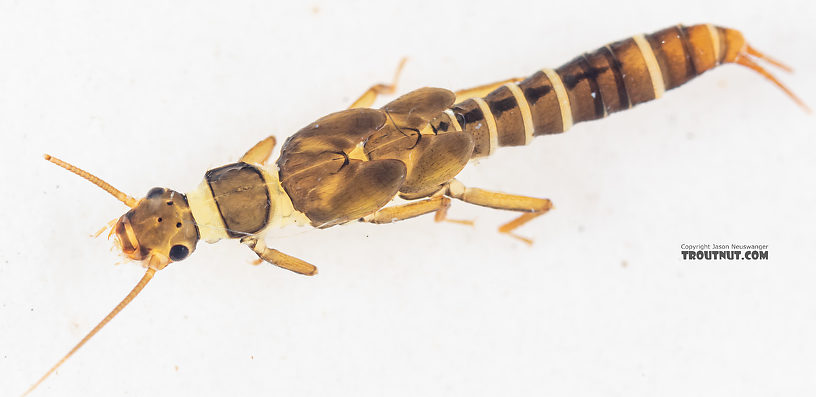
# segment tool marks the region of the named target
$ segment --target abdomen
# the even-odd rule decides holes
[[[660,98],[664,92],[682,84],[723,62],[732,62],[744,44],[743,36],[737,31],[706,24],[687,27],[679,25],[646,35],[639,35],[609,44],[591,52],[583,54],[556,69],[542,69],[521,82],[505,84],[482,98],[471,98],[456,104],[448,114],[435,120],[450,123],[456,122],[462,130],[473,135],[475,143],[473,158],[488,156],[498,147],[525,145],[535,136],[564,132],[575,123],[602,118],[612,113],[630,108],[640,103]]]

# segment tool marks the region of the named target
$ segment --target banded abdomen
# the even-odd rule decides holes
[[[434,128],[443,131],[461,130],[473,134],[475,146],[473,158],[490,155],[497,147],[524,145],[530,142],[534,136],[564,132],[577,122],[599,119],[609,114],[661,97],[664,91],[677,87],[721,63],[736,61],[748,48],[740,31],[705,24],[687,27],[679,25],[647,35],[639,35],[604,46],[592,52],[581,55],[557,69],[542,69],[523,81],[502,85],[482,98],[471,98],[457,104],[433,121]]]

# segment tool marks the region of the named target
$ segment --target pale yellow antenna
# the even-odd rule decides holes
[[[125,298],[101,321],[82,339],[61,359],[38,380],[22,394],[22,397],[26,396],[34,390],[47,378],[53,373],[69,358],[111,320],[138,295],[147,284],[151,280],[157,269],[150,265],[141,279]]]
[[[137,205],[138,200],[120,191],[101,179],[81,169],[59,159],[44,153],[44,158],[49,161],[83,178],[98,186],[115,197],[129,207],[133,208]]]

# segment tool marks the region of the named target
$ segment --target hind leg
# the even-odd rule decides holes
[[[371,106],[379,95],[384,95],[393,94],[396,90],[398,80],[407,58],[402,58],[395,72],[393,80],[391,84],[377,84],[372,86],[366,91],[356,100],[349,106],[349,109],[360,108],[367,108]]]
[[[455,92],[456,96],[455,103],[459,103],[467,99],[478,97],[484,97],[491,92],[503,85],[510,83],[516,83],[525,79],[523,78],[511,78],[505,80],[461,90]]]
[[[465,187],[460,181],[454,180],[449,184],[446,195],[473,204],[486,207],[504,210],[517,211],[525,213],[511,221],[499,227],[499,232],[503,233],[520,240],[528,244],[532,244],[534,240],[512,233],[515,229],[521,226],[552,209],[552,202],[548,199],[537,198],[490,191],[477,188],[471,188]]]

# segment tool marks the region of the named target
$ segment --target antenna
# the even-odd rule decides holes
[[[138,200],[120,191],[101,179],[85,171],[66,162],[44,153],[45,160],[49,161],[91,182],[109,193],[129,207],[133,208],[137,205]]]
[[[153,277],[157,269],[150,264],[143,277],[124,299],[103,319],[61,359],[27,390],[20,397],[24,397],[34,390],[47,378],[53,373],[69,358],[77,351],[100,330],[124,308],[136,297]],[[148,263],[152,262],[148,259]]]

